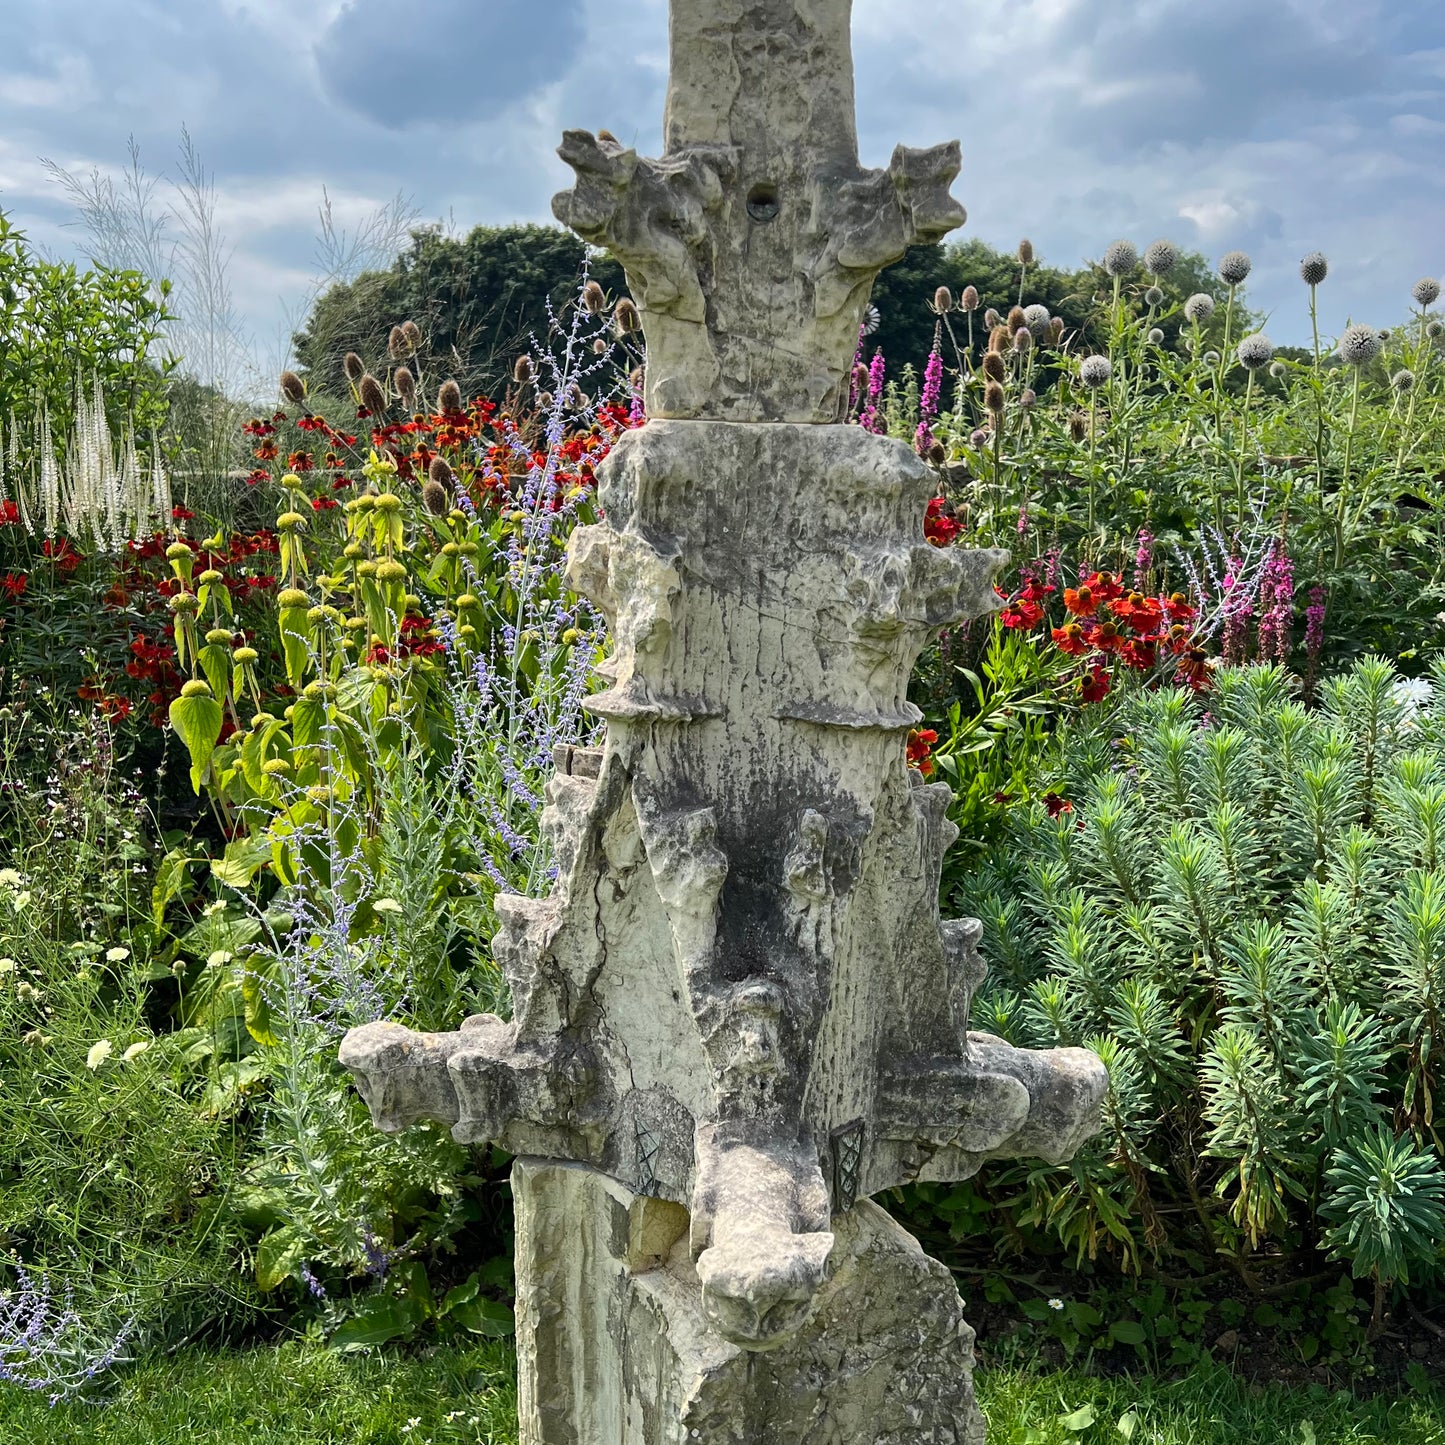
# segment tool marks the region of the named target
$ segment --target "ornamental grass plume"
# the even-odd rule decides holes
[[[1103,268],[1108,275],[1117,280],[1132,273],[1138,265],[1138,253],[1136,247],[1129,241],[1121,239],[1113,242],[1106,248],[1103,260]]]
[[[1438,280],[1428,277],[1423,277],[1416,282],[1412,288],[1412,297],[1422,309],[1432,306],[1439,298],[1441,293],[1441,286]]]
[[[1223,281],[1232,287],[1242,284],[1252,270],[1252,262],[1249,256],[1242,251],[1236,250],[1225,254],[1218,263],[1218,274]]]
[[[1178,249],[1172,242],[1161,238],[1151,243],[1145,250],[1143,260],[1146,271],[1152,276],[1159,278],[1166,276],[1174,269],[1178,261]]]
[[[1328,262],[1323,253],[1316,251],[1303,258],[1300,264],[1300,275],[1305,284],[1314,287],[1322,283],[1328,274]]]

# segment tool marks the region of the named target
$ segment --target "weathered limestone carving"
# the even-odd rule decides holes
[[[938,234],[962,218],[947,195],[957,147],[899,155],[889,173],[860,171],[854,135],[846,0],[675,0],[667,154],[658,162],[574,133],[562,148],[580,176],[558,213],[622,257],[647,320],[650,422],[622,438],[598,474],[604,522],[572,537],[570,580],[607,615],[614,651],[590,708],[608,722],[605,749],[561,751],[543,819],[560,870],[549,900],[500,899],[495,952],[512,989],[513,1019],[471,1018],[456,1033],[421,1037],[386,1022],[353,1031],[341,1052],[382,1129],[440,1119],[462,1140],[493,1140],[525,1160],[517,1165],[519,1320],[524,1442],[977,1443],[982,1435],[969,1384],[972,1342],[952,1283],[867,1197],[910,1180],[963,1180],[993,1157],[1067,1159],[1095,1127],[1105,1071],[1082,1049],[1029,1053],[967,1028],[971,997],[984,975],[977,922],[939,920],[939,869],[957,831],[945,816],[951,792],[907,769],[908,676],[937,629],[991,611],[1002,553],[929,546],[921,529],[932,476],[907,446],[836,422],[871,277],[915,236]]]

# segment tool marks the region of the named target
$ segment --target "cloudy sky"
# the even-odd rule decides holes
[[[1069,265],[1125,235],[1141,246],[1160,234],[1213,256],[1241,247],[1256,261],[1248,289],[1277,342],[1300,341],[1309,333],[1298,259],[1321,248],[1332,264],[1321,299],[1331,333],[1351,318],[1384,325],[1402,319],[1414,279],[1445,272],[1445,3],[1423,0],[856,0],[853,24],[863,160],[883,165],[896,140],[920,145],[960,136],[965,168],[954,190],[971,214],[965,232],[1010,249],[1027,234],[1044,260]],[[339,223],[353,229],[401,191],[423,217],[456,227],[550,218],[549,198],[569,177],[553,151],[563,126],[603,127],[655,154],[666,69],[666,0],[4,0],[0,7],[0,208],[52,255],[85,255],[72,204],[41,158],[80,174],[121,175],[132,136],[149,171],[172,176],[183,126],[215,179],[218,219],[230,246],[230,286],[257,354],[272,351],[315,284],[317,208],[325,187]]]

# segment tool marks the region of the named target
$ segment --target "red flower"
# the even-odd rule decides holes
[[[312,469],[314,464],[312,453],[305,451],[294,451],[288,455],[287,464],[289,469],[294,472],[303,473]]]
[[[1081,681],[1081,700],[1086,703],[1092,703],[1100,701],[1108,694],[1111,684],[1110,674],[1101,666],[1095,666],[1090,672],[1085,674]]]
[[[1183,655],[1177,666],[1176,676],[1194,691],[1199,692],[1207,691],[1213,682],[1206,653],[1201,648],[1191,647]]]
[[[1147,671],[1153,668],[1157,660],[1156,643],[1154,638],[1136,638],[1123,643],[1119,649],[1119,654],[1128,666],[1138,671]]]
[[[339,506],[338,502],[333,498],[328,496],[321,496],[313,499],[311,503],[314,511],[321,511],[335,509]]]
[[[17,599],[25,593],[28,583],[28,575],[8,572],[0,580],[0,587],[13,598]]]
[[[927,540],[935,546],[944,547],[950,545],[962,530],[962,524],[957,521],[951,504],[941,497],[935,497],[927,503],[924,522],[924,533]]]
[[[1139,633],[1151,633],[1157,631],[1163,622],[1164,612],[1162,604],[1158,600],[1132,591],[1127,596],[1116,599],[1110,603],[1110,611],[1117,617],[1126,621]]]
[[[1176,592],[1168,598],[1163,600],[1163,607],[1172,621],[1179,623],[1195,620],[1196,610],[1188,601],[1184,594]]]
[[[75,551],[68,539],[62,539],[57,543],[47,538],[42,545],[42,554],[50,559],[55,567],[66,573],[73,573],[85,559],[83,555]]]
[[[932,729],[913,729],[908,736],[906,754],[908,764],[916,768],[925,777],[933,775],[935,765],[931,755],[932,746],[937,742],[937,732]]]
[[[1094,646],[1101,651],[1108,653],[1116,651],[1123,641],[1123,635],[1115,623],[1106,621],[1095,628],[1091,634],[1091,640]]]
[[[195,513],[180,505],[177,505],[172,507],[172,519],[178,521],[186,521],[194,519]]]
[[[1090,650],[1087,634],[1079,623],[1071,621],[1061,628],[1052,628],[1052,641],[1066,654],[1072,656],[1082,656]]]
[[[1092,617],[1098,608],[1099,599],[1088,585],[1082,584],[1077,588],[1065,588],[1063,596],[1066,609],[1075,616],[1084,617]]]
[[[0,526],[19,524],[21,519],[17,503],[10,499],[0,500]]]
[[[1049,817],[1056,818],[1062,814],[1074,812],[1073,803],[1055,791],[1049,791],[1044,794],[1041,800],[1046,808]]]
[[[1038,603],[1023,597],[1007,605],[1001,613],[1002,624],[1007,628],[1019,630],[1031,630],[1043,619],[1043,607]]]

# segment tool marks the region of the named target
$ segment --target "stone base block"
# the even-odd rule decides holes
[[[812,1319],[795,1337],[767,1352],[745,1351],[716,1335],[703,1315],[700,1285],[689,1254],[687,1212],[678,1205],[636,1195],[610,1177],[583,1165],[519,1159],[512,1175],[516,1212],[517,1316],[521,1445],[983,1445],[984,1429],[972,1389],[973,1332],[963,1318],[963,1304],[949,1273],[879,1207],[867,1200],[832,1221],[836,1243]]]

